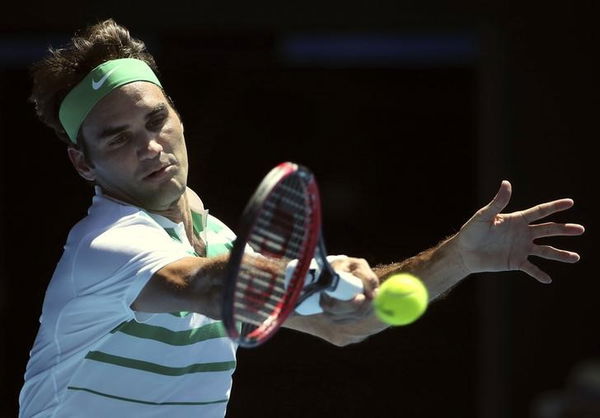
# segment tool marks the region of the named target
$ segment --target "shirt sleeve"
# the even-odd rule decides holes
[[[117,224],[100,234],[86,237],[81,243],[73,262],[72,280],[78,297],[92,296],[103,304],[112,305],[111,311],[118,311],[130,318],[134,316],[130,306],[154,273],[170,263],[190,255],[181,244],[173,240],[164,230],[148,217],[142,215],[138,215]]]

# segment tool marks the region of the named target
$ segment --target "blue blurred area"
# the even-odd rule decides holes
[[[439,33],[435,34],[423,33],[389,34],[367,33],[321,33],[309,32],[285,35],[279,42],[279,55],[284,63],[297,66],[350,67],[356,68],[367,67],[435,67],[440,68],[473,65],[479,55],[477,35],[470,33]]]
[[[69,37],[65,35],[56,35],[50,34],[43,36],[33,36],[29,34],[19,33],[4,37],[0,37],[0,68],[11,69],[27,67],[36,61],[44,57],[50,46],[57,47],[64,44],[68,41]]]
[[[72,34],[67,33],[51,32],[37,34],[26,32],[16,32],[11,34],[2,36],[0,33],[0,69],[16,69],[27,68],[33,63],[45,57],[49,48],[60,48],[67,44]],[[137,36],[144,40],[149,50],[155,54],[160,52],[160,43],[153,33],[143,33]]]

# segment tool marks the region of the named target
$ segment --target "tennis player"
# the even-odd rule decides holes
[[[173,103],[161,85],[155,63],[142,41],[132,38],[127,29],[108,19],[83,30],[64,48],[51,50],[48,57],[33,66],[33,100],[39,117],[66,144],[69,158],[78,174],[95,187],[89,214],[71,229],[63,253],[46,292],[39,331],[31,351],[20,396],[20,417],[224,417],[236,364],[236,347],[225,334],[219,319],[223,272],[235,234],[205,209],[199,197],[187,185],[188,164],[183,125]],[[405,261],[372,270],[365,260],[357,258],[338,259],[333,268],[353,273],[363,281],[365,292],[346,302],[323,297],[323,314],[291,317],[285,325],[341,346],[359,341],[386,328],[373,315],[370,303],[378,283],[397,270],[411,271],[424,279],[433,300],[472,273],[485,271],[522,270],[545,284],[551,278],[526,259],[534,255],[562,262],[577,262],[578,254],[532,243],[536,237],[583,234],[581,225],[547,223],[531,226],[531,222],[572,206],[572,200],[561,199],[515,213],[499,214],[509,202],[511,191],[509,182],[503,182],[495,198],[465,224],[458,234],[442,241],[439,245]]]

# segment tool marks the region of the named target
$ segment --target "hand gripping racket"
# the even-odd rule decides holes
[[[350,299],[363,290],[362,281],[349,273],[337,274],[328,263],[321,231],[321,210],[318,186],[312,173],[307,168],[285,161],[272,169],[261,182],[244,210],[227,266],[222,309],[222,319],[229,336],[243,347],[255,347],[264,342],[274,334],[296,307],[301,314],[317,313],[321,311],[319,304],[320,292],[325,291],[333,297],[344,300]]]

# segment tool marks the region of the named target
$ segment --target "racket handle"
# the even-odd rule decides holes
[[[358,294],[363,292],[363,287],[362,280],[352,274],[348,272],[337,272],[339,279],[336,288],[329,290],[325,290],[331,297],[342,300],[349,300],[354,298]]]
[[[346,272],[337,272],[336,274],[338,277],[337,284],[334,288],[325,290],[328,295],[336,299],[345,300],[349,300],[353,298],[358,294],[363,292],[363,288],[362,281],[358,278],[350,273]],[[296,312],[302,315],[309,315],[321,313],[323,311],[320,305],[320,291],[310,296],[297,307],[296,308]]]

